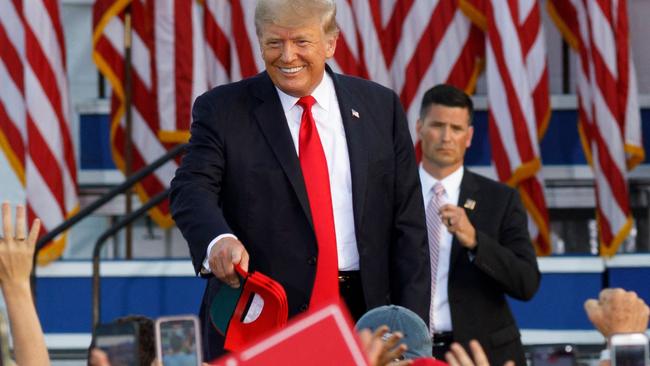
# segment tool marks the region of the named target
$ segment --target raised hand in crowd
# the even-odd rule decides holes
[[[40,226],[40,220],[35,219],[30,230],[27,234],[26,223],[26,211],[24,206],[20,205],[16,206],[16,223],[15,228],[12,222],[11,205],[5,201],[2,205],[2,213],[3,235],[0,239],[0,283],[7,308],[14,348],[16,363],[21,366],[38,366],[49,365],[50,361],[43,334],[33,301],[30,284],[30,275],[33,264],[33,257]]]
[[[369,362],[369,366],[403,366],[412,364],[412,360],[401,360],[402,356],[407,349],[407,346],[403,344],[398,345],[399,341],[403,336],[400,332],[389,333],[389,328],[386,326],[381,326],[372,332],[368,329],[361,329],[358,334]]]
[[[597,329],[604,337],[608,338],[613,334],[620,333],[645,332],[647,328],[650,314],[650,310],[647,304],[632,291],[626,291],[620,288],[609,288],[601,291],[598,300],[594,299],[587,300],[584,305],[587,316]]]
[[[0,240],[0,281],[4,289],[5,287],[29,285],[29,279],[33,263],[33,257],[36,241],[40,227],[40,220],[36,219],[33,224],[28,237],[26,234],[26,214],[25,207],[21,205],[16,206],[16,224],[15,229],[12,223],[11,210],[11,205],[7,202],[3,202],[2,207],[3,229],[4,235]]]
[[[446,353],[445,358],[447,362],[450,366],[489,366],[489,361],[482,347],[479,342],[475,340],[471,340],[469,344],[472,356],[471,357],[459,343],[455,342],[450,346],[450,351]],[[509,361],[504,364],[504,366],[515,366],[514,361]]]

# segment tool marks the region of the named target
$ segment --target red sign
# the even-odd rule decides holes
[[[347,366],[368,366],[366,358],[348,316],[339,305],[332,304],[290,322],[286,327],[254,344],[238,353],[226,355],[210,365],[221,366],[284,365],[290,364],[295,365],[324,366],[334,365]]]

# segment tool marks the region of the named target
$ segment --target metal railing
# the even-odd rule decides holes
[[[164,164],[183,153],[187,144],[181,144],[172,148],[165,154],[150,164],[135,172],[119,185],[113,188],[98,199],[56,227],[40,238],[37,242],[33,259],[34,263],[32,274],[32,290],[36,300],[36,263],[39,251],[44,248],[47,244],[60,234],[93,213],[105,204],[117,196],[125,192]],[[151,208],[163,201],[169,192],[167,190],[157,195],[141,206],[140,208],[125,216],[103,234],[100,238],[112,236],[124,226],[130,223],[147,212]],[[101,248],[100,239],[95,245],[96,250],[93,254],[93,262],[98,261],[99,253],[98,244]],[[95,310],[93,305],[93,321],[95,321]],[[96,298],[93,294],[93,302]],[[96,283],[93,278],[93,285]],[[94,295],[95,289],[92,290]]]
[[[125,216],[100,235],[95,244],[92,257],[93,262],[92,285],[92,309],[93,329],[99,324],[101,299],[100,288],[100,256],[101,250],[108,239],[119,232],[123,228],[145,214],[150,209],[162,202],[169,195],[169,188],[152,198],[136,210]]]

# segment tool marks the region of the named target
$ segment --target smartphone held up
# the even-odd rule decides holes
[[[627,333],[625,334],[615,334],[610,337],[610,348],[611,366],[646,366],[650,365],[649,354],[649,341],[647,336],[642,333]]]
[[[94,332],[93,346],[101,350],[106,354],[111,366],[138,366],[140,362],[139,335],[139,325],[135,322],[112,322],[98,325]]]
[[[156,351],[157,359],[160,360],[163,366],[200,366],[202,362],[201,354],[201,340],[198,325],[198,320],[196,316],[189,315],[187,316],[180,316],[162,317],[156,320],[155,324],[156,346]]]

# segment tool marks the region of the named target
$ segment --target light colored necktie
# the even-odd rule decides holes
[[[436,288],[438,260],[440,243],[444,227],[439,213],[440,207],[444,204],[443,199],[445,192],[444,188],[440,182],[437,182],[432,189],[432,197],[427,206],[426,211],[426,218],[430,257],[431,277],[431,300],[429,318],[430,333],[434,334],[434,300]]]
[[[316,266],[316,275],[309,305],[311,310],[324,306],[339,299],[338,279],[338,265],[337,250],[331,193],[327,163],[321,142],[311,110],[315,100],[312,96],[301,97],[297,103],[303,108],[299,136],[299,159],[309,202],[318,249],[318,256]]]

